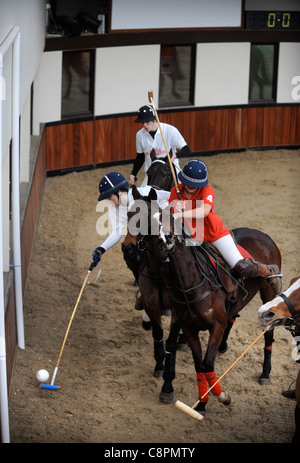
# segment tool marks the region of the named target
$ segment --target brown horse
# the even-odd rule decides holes
[[[264,330],[268,330],[281,325],[290,326],[294,324],[300,325],[300,276],[291,280],[289,287],[280,295],[260,307],[258,313],[261,328]],[[300,372],[299,370],[296,381],[296,404],[294,416],[295,420],[295,431],[292,442],[295,443],[300,443]]]
[[[153,148],[150,154],[151,162],[150,166],[147,170],[147,185],[149,185],[156,189],[170,191],[174,185],[174,179],[172,174],[171,169],[167,156],[163,158],[157,158],[156,153]],[[170,156],[172,156],[172,150],[170,150]],[[176,168],[174,165],[174,170],[176,174]]]
[[[162,378],[163,372],[163,364],[165,356],[165,352],[163,338],[163,332],[161,314],[170,314],[170,304],[162,280],[148,265],[146,254],[142,249],[137,249],[137,235],[132,236],[129,232],[122,243],[122,248],[124,259],[128,267],[133,273],[140,290],[142,303],[144,309],[150,319],[151,323],[152,334],[154,342],[154,357],[156,362],[153,375],[157,378]],[[174,181],[169,162],[167,156],[163,158],[157,158],[154,148],[150,154],[151,160],[151,164],[147,171],[147,184],[152,186],[156,189],[161,190],[170,191],[174,185]],[[187,344],[181,333],[177,347],[180,350],[186,350]],[[170,156],[173,154],[170,149]]]
[[[226,270],[225,263],[216,257],[218,272],[207,258],[208,254],[213,255],[212,247],[187,245],[186,235],[165,234],[162,222],[162,210],[152,206],[156,203],[156,191],[152,189],[147,197],[142,197],[134,187],[133,194],[136,203],[128,213],[129,222],[136,213],[136,204],[140,202],[140,210],[146,211],[149,227],[148,234],[136,237],[136,250],[139,255],[143,253],[145,262],[144,279],[138,283],[144,285],[143,296],[149,310],[151,310],[152,293],[147,291],[147,283],[150,279],[149,273],[163,281],[163,299],[173,308],[169,335],[166,341],[166,354],[163,377],[164,381],[160,395],[160,400],[167,403],[173,402],[174,392],[172,382],[175,376],[176,346],[178,333],[181,327],[192,351],[197,377],[200,401],[196,408],[199,413],[204,414],[208,395],[201,401],[202,393],[209,383],[211,387],[216,381],[214,369],[215,358],[222,341],[228,336],[230,325],[227,320],[234,319],[259,290],[263,303],[273,299],[275,295],[273,290],[267,281],[259,277],[240,282],[234,279]],[[240,228],[232,231],[237,243],[245,249],[254,259],[266,264],[271,263],[281,267],[281,257],[279,249],[269,236],[258,230]],[[209,339],[205,355],[203,360],[198,332],[209,330]],[[223,392],[220,385],[211,390],[224,405],[230,403],[229,395]],[[272,332],[265,332],[265,350],[270,354],[273,340]],[[269,354],[264,361],[262,379],[268,378],[271,366]],[[151,227],[154,223],[158,233],[153,234]],[[221,277],[220,267],[224,271]]]

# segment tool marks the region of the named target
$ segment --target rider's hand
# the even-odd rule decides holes
[[[93,252],[91,255],[91,260],[94,264],[95,267],[100,261],[102,257],[102,253],[99,247],[97,247]]]
[[[136,183],[137,177],[133,175],[130,175],[130,179],[129,181],[130,185],[135,185]]]

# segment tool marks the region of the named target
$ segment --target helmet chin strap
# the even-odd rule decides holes
[[[124,192],[126,195],[126,201],[127,199],[127,192],[123,191],[118,190],[120,191],[116,193],[117,197],[118,197],[119,205],[120,206],[124,206],[128,204],[124,204],[122,203],[125,201],[122,201],[122,195],[124,200]],[[127,201],[125,202],[127,203]]]

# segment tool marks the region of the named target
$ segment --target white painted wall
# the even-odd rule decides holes
[[[46,17],[45,0],[0,0],[0,44],[14,26],[19,26],[21,35],[21,56],[20,65],[22,78],[20,84],[20,109],[21,112],[27,98],[30,87],[38,67],[45,44],[45,25]],[[11,71],[7,76],[11,81]]]
[[[300,94],[299,90],[300,78],[300,43],[281,43],[279,50],[278,76],[277,89],[277,103],[299,103]]]
[[[0,43],[2,43],[14,26],[20,27],[20,97],[19,102],[20,114],[24,114],[23,132],[21,126],[21,134],[20,143],[25,142],[21,147],[20,155],[24,156],[21,160],[22,171],[26,178],[28,178],[29,160],[29,153],[28,138],[31,133],[25,134],[29,127],[28,123],[29,117],[27,104],[30,93],[30,89],[36,73],[43,51],[45,43],[45,23],[46,19],[45,8],[45,0],[0,0]],[[2,162],[3,174],[2,186],[3,236],[3,265],[4,271],[9,271],[9,200],[10,196],[9,185],[9,147],[11,142],[12,132],[11,122],[12,108],[12,81],[13,77],[12,62],[12,47],[5,53],[3,73],[5,82],[5,100],[3,100],[3,117],[1,130],[3,135],[2,140],[2,148],[3,158],[0,162]]]
[[[31,137],[30,133],[31,111],[31,97],[30,93],[29,93],[24,105],[23,110],[21,114],[20,125],[20,182],[29,182],[30,162],[30,149]]]
[[[3,249],[3,272],[9,272],[10,252],[10,232],[9,209],[9,187],[10,189],[9,180],[9,166],[10,168],[9,159],[9,147],[3,157],[2,168],[2,227]]]
[[[61,93],[62,71],[62,51],[56,51],[43,53],[35,80],[34,79],[33,100],[33,135],[40,135],[40,123],[44,123],[53,121],[57,121],[61,119]]]
[[[197,54],[195,88],[195,106],[205,106],[240,105],[248,103],[249,70],[250,60],[250,43],[210,43],[206,44],[197,44]]]
[[[142,105],[148,103],[148,90],[153,90],[154,100],[158,106],[160,54],[160,45],[146,45],[144,46],[133,46],[100,48],[96,50],[94,115],[96,116],[134,112]],[[202,43],[197,45],[196,57],[195,102],[196,107],[206,107],[248,104],[250,55],[250,43]],[[33,123],[33,134],[39,134],[41,122],[59,121],[61,117],[61,95],[62,51],[43,53],[39,68],[34,82]],[[293,102],[291,94],[292,87],[291,80],[293,76],[300,75],[300,43],[281,43],[280,48],[278,80],[278,103],[288,103]]]
[[[240,27],[241,23],[241,12],[242,0],[236,0],[196,0],[150,0],[139,0],[137,6],[137,0],[112,0],[112,7],[111,28],[116,30],[151,29],[184,28],[211,27]]]
[[[137,111],[140,106],[148,103],[148,91],[153,90],[154,101],[157,105],[158,98],[159,80],[160,50],[160,45],[146,45],[144,46],[131,46],[97,49],[96,55],[95,100],[95,116],[100,115],[131,112]]]

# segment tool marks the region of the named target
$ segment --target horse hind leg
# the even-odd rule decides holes
[[[259,384],[264,386],[270,384],[271,361],[272,353],[272,347],[274,340],[274,330],[271,330],[264,333],[264,343],[265,341],[264,350],[264,354],[263,367],[262,372],[259,378]],[[263,281],[260,291],[261,298],[263,303],[266,303],[274,298],[274,294],[272,288],[267,284]]]
[[[223,354],[227,351],[228,347],[227,342],[230,332],[235,322],[237,317],[239,317],[238,313],[236,316],[230,318],[227,323],[228,323],[223,336],[222,340],[218,349],[219,354]]]

